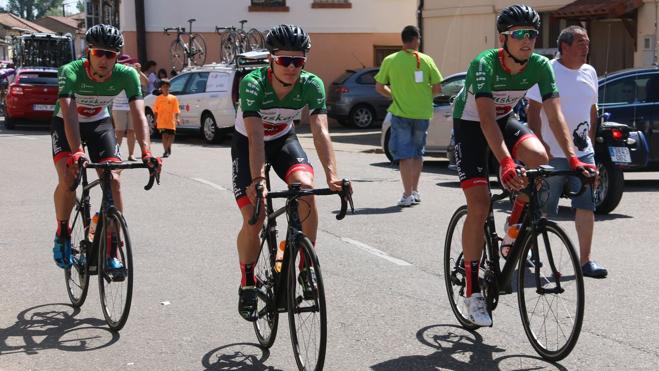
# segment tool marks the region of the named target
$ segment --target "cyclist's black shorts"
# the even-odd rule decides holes
[[[304,171],[313,174],[313,168],[299,142],[299,141],[293,129],[289,133],[280,138],[275,139],[271,141],[265,141],[265,161],[270,164],[280,178],[286,182],[291,174],[298,171]],[[249,147],[248,138],[234,130],[231,151],[232,157],[233,189],[236,200],[240,208],[250,204],[245,189],[251,184],[252,180],[249,159]]]
[[[103,119],[93,122],[79,123],[80,133],[82,143],[86,145],[89,157],[92,162],[122,162],[118,146],[116,142],[115,132],[109,117]],[[61,159],[71,154],[71,150],[66,135],[64,127],[64,121],[61,117],[54,116],[51,122],[52,154],[55,164]]]
[[[455,157],[461,186],[463,189],[478,185],[488,185],[488,157],[489,147],[485,137],[481,129],[480,122],[475,121],[471,121],[454,118]],[[519,121],[511,114],[496,121],[503,135],[505,143],[513,158],[516,158],[516,154],[517,146],[524,141],[535,136],[531,129]]]

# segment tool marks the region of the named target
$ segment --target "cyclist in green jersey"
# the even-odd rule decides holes
[[[53,250],[53,257],[57,265],[63,269],[72,266],[69,219],[75,200],[75,194],[70,188],[78,171],[78,161],[86,158],[82,143],[86,143],[89,157],[94,162],[122,162],[110,117],[108,106],[117,94],[125,90],[127,96],[138,142],[142,151],[142,160],[150,166],[161,168],[160,160],[152,156],[149,145],[148,127],[144,112],[144,105],[137,72],[133,68],[116,63],[118,56],[124,45],[123,34],[113,26],[100,24],[92,27],[86,32],[85,38],[88,48],[85,58],[68,63],[59,69],[59,96],[55,109],[51,126],[52,154],[58,177],[58,184],[54,193],[54,198],[57,226]],[[118,173],[113,173],[112,186],[112,195],[116,206],[122,210],[122,201]],[[110,257],[107,264],[112,269],[123,268],[120,260]]]
[[[243,220],[237,240],[239,259],[242,277],[239,289],[239,314],[246,320],[253,321],[257,319],[257,301],[255,285],[254,269],[259,253],[259,234],[266,213],[262,213],[256,225],[249,225],[248,221],[253,215],[257,184],[265,185],[265,163],[269,162],[279,177],[289,184],[300,183],[303,188],[313,188],[314,171],[294,132],[293,121],[306,105],[310,109],[310,126],[318,156],[323,167],[329,189],[341,191],[341,181],[337,174],[336,161],[328,129],[324,87],[321,79],[302,69],[306,61],[306,54],[311,46],[309,35],[296,25],[280,25],[272,28],[266,38],[266,46],[271,53],[269,67],[258,69],[245,76],[240,83],[239,95],[240,101],[232,144],[232,155],[233,189]],[[315,244],[318,220],[314,199],[313,196],[300,198],[300,215],[305,216],[302,222],[303,231]],[[304,286],[310,288],[315,279],[312,271],[301,271],[300,278]]]
[[[540,31],[540,17],[535,10],[525,5],[512,5],[502,10],[497,18],[497,28],[502,49],[487,50],[478,55],[470,65],[464,87],[457,97],[454,112],[454,132],[456,143],[456,159],[461,185],[467,201],[468,212],[464,226],[462,239],[466,278],[465,306],[470,320],[480,326],[490,326],[492,322],[487,310],[478,282],[479,263],[484,244],[483,227],[489,211],[490,198],[487,168],[487,147],[500,163],[500,178],[504,187],[516,191],[521,190],[526,184],[523,168],[518,170],[513,158],[520,160],[529,168],[548,163],[548,156],[543,145],[530,129],[515,119],[511,110],[533,85],[538,84],[543,100],[543,107],[549,119],[551,129],[569,161],[571,168],[584,170],[590,166],[581,162],[575,155],[560,104],[553,71],[546,58],[533,53],[535,41]],[[521,194],[517,198],[507,225],[517,224],[528,198]]]

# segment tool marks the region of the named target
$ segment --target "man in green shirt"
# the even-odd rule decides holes
[[[421,201],[420,195],[418,191],[418,184],[423,164],[422,160],[429,121],[433,113],[432,97],[440,93],[442,77],[432,58],[418,51],[420,43],[420,35],[418,27],[409,25],[405,27],[402,32],[403,50],[388,56],[384,59],[378,74],[375,76],[377,92],[394,100],[388,110],[392,114],[389,146],[393,159],[399,161],[400,170],[404,191],[398,205],[402,207],[410,206]]]

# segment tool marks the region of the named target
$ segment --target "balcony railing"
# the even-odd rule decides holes
[[[282,7],[286,6],[286,1],[284,0],[251,0],[251,4],[252,6],[261,7]]]

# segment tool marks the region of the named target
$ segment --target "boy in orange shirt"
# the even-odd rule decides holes
[[[164,149],[164,153],[162,157],[168,157],[171,153],[171,147],[174,141],[176,131],[176,127],[180,122],[179,114],[180,112],[178,99],[174,95],[169,95],[170,79],[161,79],[161,87],[160,87],[162,94],[156,98],[154,106],[154,118],[156,122],[156,127],[162,135],[162,141]]]

